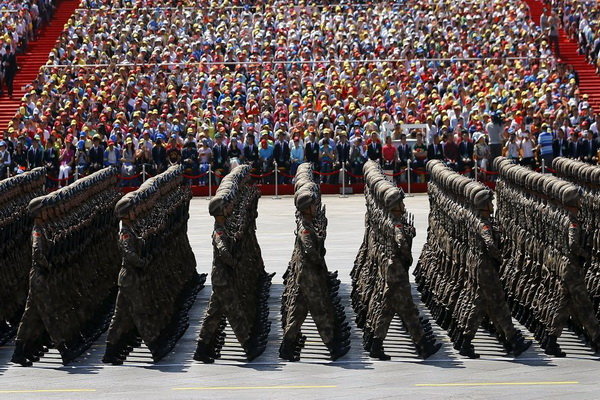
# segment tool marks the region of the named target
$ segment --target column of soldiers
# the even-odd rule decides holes
[[[44,196],[35,198],[29,203],[28,211],[34,220],[32,235],[32,267],[30,272],[29,289],[25,310],[17,332],[16,343],[12,361],[25,366],[37,361],[51,345],[59,350],[63,364],[67,364],[82,353],[107,329],[113,309],[117,286],[119,252],[115,244],[118,238],[118,221],[114,213],[114,206],[122,195],[117,189],[117,171],[113,169],[104,169],[77,181],[71,185]]]
[[[222,180],[215,196],[209,203],[209,214],[215,218],[213,236],[213,266],[211,275],[212,293],[206,314],[200,332],[194,359],[206,363],[211,363],[220,357],[225,338],[224,329],[228,320],[237,339],[242,346],[250,362],[265,351],[270,328],[268,302],[271,280],[274,274],[266,274],[259,244],[255,234],[258,202],[260,194],[257,188],[251,184],[250,166],[244,165],[235,168]]]
[[[189,325],[188,313],[205,281],[206,275],[199,275],[196,271],[196,261],[187,234],[191,193],[190,187],[182,184],[182,166],[173,166],[163,173],[144,182],[138,190],[127,194],[116,204],[115,213],[122,223],[118,242],[120,251],[121,267],[118,277],[118,293],[115,312],[109,328],[106,351],[103,359],[105,363],[122,364],[130,352],[144,342],[150,351],[155,363],[170,352]]]
[[[583,263],[586,285],[593,302],[596,317],[600,319],[600,166],[595,166],[576,160],[565,158],[555,158],[553,162],[553,168],[560,177],[573,183],[580,187],[582,191],[582,198],[579,217],[581,224]],[[576,330],[581,333],[581,327],[577,326]]]
[[[577,186],[553,176],[537,173],[523,167],[515,165],[505,158],[497,158],[495,162],[495,169],[501,173],[497,186],[497,221],[502,233],[503,264],[501,270],[501,278],[508,296],[513,315],[532,332],[547,354],[562,357],[566,356],[556,341],[571,318],[577,326],[582,326],[595,352],[600,347],[600,329],[584,279],[585,272],[583,262],[585,255],[580,219],[582,192]]]
[[[403,204],[404,194],[402,190],[388,180],[379,164],[373,161],[368,161],[363,168],[365,180],[365,195],[367,212],[365,216],[365,234],[351,273],[353,289],[351,296],[353,307],[357,315],[356,320],[357,326],[363,329],[363,346],[371,357],[389,361],[390,356],[385,353],[383,344],[394,316],[398,315],[411,337],[420,356],[426,358],[436,353],[442,345],[436,343],[428,320],[419,317],[419,313],[412,299],[409,277],[409,269],[413,261],[411,253],[412,243],[415,233],[412,216],[407,213]]]
[[[431,161],[426,165],[431,177],[428,188],[430,207],[427,240],[414,273],[423,300],[440,326],[448,332],[454,347],[462,355],[471,358],[479,357],[471,343],[481,323],[495,334],[508,353],[518,356],[531,345],[531,341],[526,341],[520,331],[514,327],[498,274],[502,260],[499,248],[499,240],[494,231],[492,216],[493,210],[493,192],[483,185],[457,173],[438,161]]]
[[[340,282],[337,278],[337,272],[329,273],[325,260],[325,243],[327,224],[325,208],[322,204],[319,185],[314,182],[314,173],[310,163],[303,163],[298,167],[295,179],[295,192],[296,220],[297,224],[295,245],[290,262],[284,276],[284,288],[281,311],[282,316],[283,338],[279,353],[281,358],[290,361],[298,361],[306,338],[302,335],[301,328],[309,312],[315,323],[320,336],[330,353],[331,360],[335,360],[346,354],[350,348],[350,327],[345,320],[346,316],[338,294]]]
[[[24,310],[27,297],[29,272],[31,268],[31,233],[33,225],[33,219],[27,212],[27,206],[32,199],[44,194],[45,168],[37,168],[0,182],[0,281],[0,345],[4,344],[15,335]]]

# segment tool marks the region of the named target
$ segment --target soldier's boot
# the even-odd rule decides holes
[[[592,340],[590,344],[592,349],[596,354],[600,353],[600,335],[592,339]]]
[[[427,337],[423,337],[416,345],[416,349],[419,355],[424,359],[426,359],[437,352],[442,347],[442,343],[436,343],[434,339],[430,339]]]
[[[532,342],[531,340],[526,340],[521,334],[517,334],[512,340],[507,342],[507,348],[508,352],[513,354],[516,358],[517,357],[524,352],[531,346]]]
[[[471,343],[467,341],[463,341],[463,342],[459,351],[459,355],[465,356],[471,359],[476,359],[480,357],[480,355],[475,352],[474,347]]]
[[[209,364],[210,363],[214,363],[214,358],[212,358],[209,354],[209,349],[207,344],[201,341],[199,341],[194,355],[193,358],[194,360]]]
[[[557,342],[557,337],[554,335],[548,335],[546,342],[545,353],[545,354],[550,355],[552,355],[556,357],[561,357],[561,358],[566,356],[566,353],[562,351],[558,343]]]
[[[247,360],[251,361],[261,355],[265,349],[266,345],[266,338],[267,337],[263,338],[255,336],[250,339],[242,346],[246,352]]]
[[[15,350],[11,359],[11,363],[12,362],[16,364],[20,364],[21,366],[28,367],[32,365],[32,361],[28,359],[25,355],[25,344],[20,340],[16,340],[15,343]]]
[[[284,339],[280,347],[279,352],[279,357],[285,360],[293,362],[300,360],[300,354],[297,350],[296,343]]]
[[[330,353],[330,357],[332,361],[334,361],[344,356],[348,352],[350,348],[349,343],[349,341],[341,342],[335,341],[332,343],[326,344],[327,347]]]
[[[391,356],[388,355],[384,352],[383,339],[379,338],[373,338],[369,353],[369,356],[373,358],[377,358],[377,359],[386,361],[391,359]]]
[[[119,346],[108,343],[106,346],[106,350],[104,355],[102,359],[103,364],[104,363],[116,365],[121,365],[123,362],[123,360],[118,353],[119,353],[118,348]]]

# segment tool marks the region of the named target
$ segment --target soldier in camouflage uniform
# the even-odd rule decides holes
[[[325,253],[324,243],[326,235],[327,220],[325,216],[325,210],[321,203],[319,186],[314,182],[313,171],[310,162],[299,165],[295,178],[295,197],[297,229],[295,246],[290,263],[284,277],[284,293],[282,297],[282,313],[283,339],[280,349],[280,357],[289,361],[296,361],[300,359],[300,351],[303,346],[305,339],[301,332],[302,325],[309,312],[314,320],[321,338],[329,350],[331,359],[335,360],[346,354],[350,348],[349,335],[349,327],[345,320],[345,313],[337,292],[339,287],[337,273],[329,273],[324,259]]]
[[[0,182],[0,245],[0,317],[0,345],[2,345],[15,335],[24,310],[27,297],[29,273],[31,266],[31,233],[33,225],[33,221],[26,209],[31,199],[44,195],[44,185],[46,172],[44,168],[38,168],[4,180]]]
[[[503,256],[501,276],[513,315],[532,332],[547,354],[561,357],[565,356],[557,341],[570,318],[578,326],[582,327],[594,350],[598,351],[600,344],[600,326],[594,314],[593,305],[586,287],[584,276],[585,247],[579,219],[581,215],[582,192],[578,187],[551,175],[540,174],[513,164],[507,159],[499,158],[495,161],[500,172],[500,179],[497,186],[498,207],[497,220],[502,232]]]
[[[114,215],[114,206],[122,194],[116,189],[117,178],[115,169],[105,169],[82,179],[51,194],[33,199],[29,205],[29,211],[34,220],[32,235],[32,264],[26,308],[19,326],[13,362],[26,365],[38,360],[47,347],[55,346],[59,351],[65,365],[82,353],[107,329],[116,295],[117,267],[118,255],[114,245],[118,232],[118,222]]]
[[[215,218],[212,240],[214,254],[211,281],[213,290],[206,314],[200,332],[194,360],[210,363],[219,358],[225,337],[224,328],[228,320],[237,339],[245,350],[248,362],[261,355],[266,347],[270,326],[268,319],[268,305],[269,291],[273,274],[266,274],[258,242],[255,235],[258,200],[260,195],[257,188],[251,185],[249,165],[235,167],[222,181],[215,196],[209,203],[209,214]]]
[[[109,328],[106,352],[103,359],[105,363],[122,364],[130,352],[144,341],[156,363],[170,352],[189,325],[188,313],[204,283],[206,276],[196,273],[196,262],[187,235],[187,225],[191,195],[190,187],[182,184],[182,168],[175,165],[163,173],[144,182],[139,189],[124,196],[115,206],[115,213],[122,222],[118,241],[122,262],[118,280],[119,289],[115,312]]]
[[[482,324],[498,337],[508,353],[518,356],[531,345],[531,341],[524,340],[523,335],[514,327],[499,278],[498,270],[502,260],[492,218],[493,208],[493,194],[487,187],[455,172],[438,161],[431,161],[426,165],[431,177],[428,187],[430,210],[427,240],[415,271],[416,280],[423,300],[440,326],[448,331],[455,348],[462,355],[472,358],[479,357],[471,343],[478,329]]]
[[[363,168],[365,179],[365,195],[367,210],[365,218],[365,235],[351,274],[353,283],[352,302],[357,316],[356,320],[358,327],[363,329],[363,346],[371,357],[386,360],[391,359],[384,351],[383,342],[387,335],[390,324],[394,316],[398,315],[402,320],[415,345],[420,356],[426,358],[438,351],[442,344],[435,344],[428,321],[419,318],[419,313],[412,300],[408,271],[413,261],[411,251],[415,231],[411,216],[407,214],[403,202],[404,194],[402,190],[387,180],[382,169],[376,162],[368,161]]]

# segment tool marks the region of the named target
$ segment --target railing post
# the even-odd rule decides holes
[[[208,177],[208,200],[210,200],[212,195],[212,167],[210,163],[209,162],[209,167],[207,175]]]
[[[340,197],[342,198],[346,198],[348,197],[346,193],[346,187],[345,178],[346,180],[345,171],[345,165],[343,162],[340,170],[342,178],[342,193]]]
[[[146,164],[142,164],[142,182],[145,182],[146,180]]]
[[[474,177],[475,181],[478,181],[478,168],[477,161],[475,161],[474,166]]]
[[[407,170],[406,168],[407,176],[407,190],[408,194],[405,196],[409,197],[412,197],[411,190],[411,171],[410,162],[411,161],[407,160]]]
[[[74,179],[74,181],[77,181],[79,178],[79,173],[78,168],[79,167],[75,166]]]
[[[274,195],[273,199],[280,199],[279,195],[278,194],[278,166],[276,161],[274,161],[274,165],[275,189],[275,197]]]
[[[546,173],[546,170],[545,161],[542,157],[541,168],[541,173],[544,174]]]

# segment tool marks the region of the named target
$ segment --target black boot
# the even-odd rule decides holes
[[[508,342],[508,352],[513,354],[516,358],[517,357],[524,352],[531,346],[532,342],[531,340],[525,340],[521,334],[517,334],[512,340]]]
[[[480,357],[479,354],[475,353],[474,348],[474,346],[467,342],[463,342],[463,343],[459,351],[459,355],[465,356],[472,359],[476,359]]]
[[[391,359],[391,357],[384,352],[383,339],[374,337],[372,340],[372,343],[370,349],[369,356],[373,358],[379,358],[377,359],[382,360],[386,361]]]
[[[331,360],[334,361],[344,356],[349,350],[350,349],[349,342],[342,343],[336,342],[332,343],[334,344],[327,344],[327,347],[330,353]]]
[[[545,353],[545,354],[550,355],[561,358],[566,356],[566,353],[562,351],[558,343],[557,342],[557,337],[553,335],[548,335],[546,342]]]
[[[284,339],[280,347],[279,352],[279,357],[285,360],[293,362],[300,360],[300,354],[296,350],[297,347],[296,344]]]
[[[214,363],[214,358],[213,358],[209,355],[209,351],[208,346],[204,343],[205,342],[199,341],[194,356],[193,355],[194,360],[209,364],[210,363]]]
[[[416,345],[417,353],[424,359],[426,359],[437,352],[441,348],[442,344],[440,343],[436,343],[435,340],[429,340],[424,336]]]
[[[11,362],[18,364],[22,365],[20,366],[28,367],[32,365],[32,363],[25,355],[25,344],[20,340],[16,340],[15,345],[15,350],[11,359]]]

